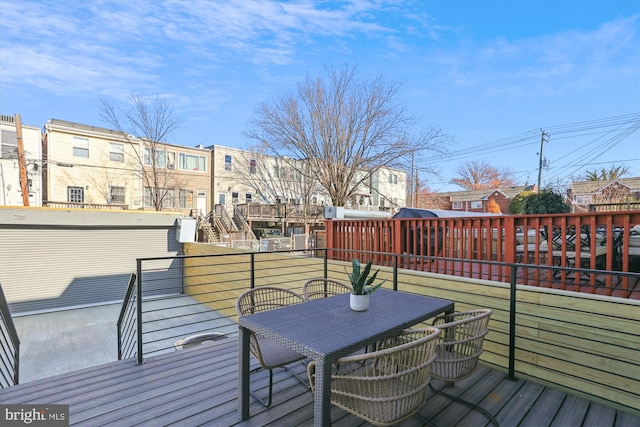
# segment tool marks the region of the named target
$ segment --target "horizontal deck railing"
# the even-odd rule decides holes
[[[560,388],[628,410],[640,411],[640,378],[634,374],[640,371],[640,361],[637,357],[637,343],[640,337],[637,325],[640,320],[640,301],[520,285],[517,280],[523,277],[526,269],[540,270],[540,274],[590,274],[623,276],[630,280],[640,280],[640,273],[631,273],[491,261],[468,261],[461,264],[459,259],[332,249],[317,251],[347,259],[358,257],[364,262],[370,259],[385,260],[377,264],[386,288],[454,300],[457,311],[486,307],[494,310],[482,360],[514,377],[523,375],[553,384]],[[138,259],[138,281],[140,309],[137,314],[140,350],[137,354],[140,364],[145,357],[175,350],[175,342],[192,334],[216,332],[229,336],[238,334],[235,301],[241,293],[252,287],[275,285],[301,292],[303,283],[310,278],[326,277],[348,282],[347,272],[350,262],[275,252],[253,252],[241,253],[208,245],[187,244],[179,262],[158,258]],[[403,268],[412,263],[451,264],[448,276]],[[166,281],[166,293],[174,289],[171,280],[182,282],[182,293],[172,295],[163,294],[160,281]],[[485,271],[499,271],[510,279],[507,284],[483,276]],[[168,309],[161,303],[172,298],[182,301]],[[478,276],[470,278],[466,269],[471,263]],[[145,295],[146,288],[154,290],[152,295]]]
[[[552,287],[554,282],[565,283],[562,289],[609,295],[616,289],[620,291],[616,296],[631,298],[633,284],[625,273],[640,271],[640,231],[632,228],[640,223],[640,211],[621,212],[452,218],[440,218],[360,220],[326,220],[326,245],[331,259],[344,260],[345,251],[363,251],[381,253],[375,259],[375,263],[388,265],[393,254],[416,255],[400,259],[402,268],[446,274],[455,274],[457,270],[454,262],[432,264],[430,259],[439,258],[464,261],[491,261],[536,265],[557,268],[551,277],[536,275],[525,280],[524,284],[536,286]],[[570,276],[563,272],[565,267],[579,267],[589,270],[620,271],[620,276],[606,275],[603,287],[597,271]],[[498,268],[489,279],[509,283],[509,274]],[[479,264],[469,262],[464,270],[470,272]],[[580,282],[581,286],[572,287],[574,282]],[[582,286],[585,281],[590,286]]]

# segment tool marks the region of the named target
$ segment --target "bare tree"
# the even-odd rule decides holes
[[[135,161],[139,167],[137,169],[145,187],[144,194],[147,204],[151,204],[157,212],[173,206],[176,191],[182,184],[179,180],[179,175],[168,165],[173,161],[175,167],[175,159],[170,159],[163,143],[170,134],[178,128],[180,121],[174,113],[170,104],[164,99],[157,96],[148,99],[137,95],[130,95],[128,108],[118,109],[104,99],[100,99],[102,105],[99,112],[102,118],[120,132],[130,141],[137,138],[142,141],[140,145],[134,149]]]
[[[241,161],[246,167],[237,167],[235,172],[240,182],[252,189],[262,202],[272,204],[295,201],[295,203],[308,204],[312,203],[312,198],[322,192],[317,181],[308,179],[308,165],[306,161],[293,159],[286,157],[276,157],[267,155],[260,148],[241,153]]]
[[[511,186],[515,185],[511,170],[506,169],[500,170],[492,166],[487,163],[473,160],[475,161],[466,162],[458,167],[457,172],[459,177],[451,180],[451,183],[461,186],[467,190],[488,189]]]
[[[252,150],[241,153],[243,167],[236,168],[235,172],[239,182],[248,187],[256,194],[258,201],[269,204],[286,204],[287,217],[307,225],[315,222],[322,211],[318,207],[320,200],[324,200],[325,196],[324,190],[320,187],[318,181],[308,178],[308,163],[303,160],[295,160],[290,158],[269,156],[258,150]]]
[[[412,136],[411,129],[415,122],[406,113],[399,101],[399,84],[388,83],[380,76],[367,79],[360,79],[353,68],[347,65],[340,69],[326,68],[324,74],[316,77],[307,76],[304,82],[300,83],[295,94],[287,94],[271,103],[264,103],[260,105],[247,136],[260,142],[267,153],[280,157],[287,157],[307,161],[308,169],[297,169],[304,177],[317,180],[336,206],[344,206],[362,183],[383,166],[405,169],[409,155],[434,151],[441,152],[447,136],[438,129],[431,128],[418,136]]]

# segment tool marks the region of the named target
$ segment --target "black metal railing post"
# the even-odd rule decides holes
[[[255,253],[252,252],[250,255],[250,261],[251,265],[250,272],[250,289],[254,289],[255,287]]]
[[[323,251],[324,255],[323,257],[324,267],[324,278],[327,278],[328,276],[328,251],[326,250]]]
[[[517,266],[512,264],[510,267],[510,299],[509,322],[509,354],[508,361],[509,359],[508,376],[510,380],[515,380],[515,352],[516,330],[516,286]]]
[[[137,331],[136,335],[137,339],[137,363],[142,365],[143,361],[143,341],[142,336],[143,332],[142,317],[142,263],[141,259],[137,259],[137,288],[136,305],[137,311],[136,316],[137,322]]]
[[[394,253],[393,258],[393,290],[396,291],[398,290],[398,255]]]

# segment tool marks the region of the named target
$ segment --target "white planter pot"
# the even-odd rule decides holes
[[[369,294],[361,295],[350,294],[350,308],[354,311],[366,311],[369,306]]]

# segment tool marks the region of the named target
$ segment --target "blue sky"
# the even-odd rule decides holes
[[[551,166],[543,172],[543,184],[598,168],[625,165],[633,176],[640,176],[640,0],[564,0],[310,1],[78,1],[0,0],[0,114],[20,114],[24,124],[41,126],[51,118],[110,128],[99,116],[100,97],[123,107],[130,94],[167,97],[184,123],[167,142],[190,146],[202,144],[247,148],[254,143],[243,135],[259,103],[294,91],[307,74],[318,75],[325,66],[355,65],[362,76],[382,74],[389,82],[401,82],[401,96],[409,113],[418,117],[419,127],[438,126],[454,137],[446,157],[429,156],[418,160],[418,168],[439,167],[441,176],[421,176],[433,191],[461,189],[447,184],[460,164],[472,160],[484,161],[501,169],[510,168],[519,182],[537,183],[541,128],[551,135],[543,151]]]

